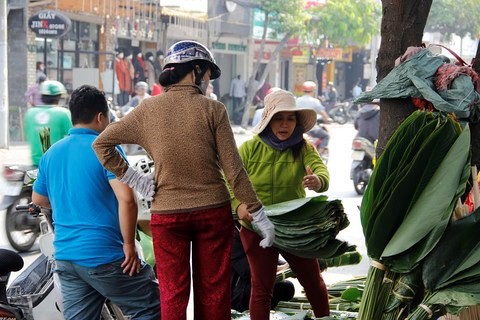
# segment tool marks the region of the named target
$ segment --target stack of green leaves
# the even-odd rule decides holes
[[[361,262],[362,258],[361,254],[357,251],[356,250],[351,252],[347,252],[339,256],[327,259],[318,259],[320,267],[321,270],[325,270],[329,268],[336,267],[351,265],[359,264]]]
[[[408,319],[415,320],[428,319],[430,309],[432,313],[447,312],[457,314],[462,308],[478,304],[480,299],[480,208],[469,215],[450,224],[435,249],[425,258],[422,268],[422,275],[423,283],[427,291],[422,303]]]
[[[451,117],[442,113],[434,113],[422,111],[416,111],[401,124],[390,139],[383,154],[379,159],[364,196],[361,207],[361,221],[366,241],[368,255],[374,260],[369,271],[366,288],[359,314],[360,319],[376,320],[381,318],[386,295],[382,295],[383,301],[378,302],[386,266],[395,272],[406,273],[414,269],[437,243],[445,230],[458,198],[463,193],[469,174],[469,162],[470,134],[467,127],[462,131],[457,121]]]
[[[309,320],[313,319],[313,314],[309,311],[301,311],[294,309],[286,309],[282,311],[275,311],[270,313],[270,320]],[[250,316],[248,311],[242,313],[232,310],[231,313],[231,319],[242,320],[249,320]]]
[[[298,256],[309,258],[316,258],[329,259],[355,250],[355,246],[348,244],[347,242],[336,239],[337,234],[349,225],[349,221],[343,209],[343,206],[339,200],[330,201],[324,196],[318,196],[293,200],[272,205],[265,207],[266,213],[270,220],[275,225],[275,239],[274,246],[280,249]]]
[[[361,276],[363,277],[358,277],[345,281],[338,282],[331,285],[327,287],[329,295],[335,297],[341,297],[342,293],[346,290],[350,288],[356,288],[361,292],[363,292],[365,285],[366,277]]]

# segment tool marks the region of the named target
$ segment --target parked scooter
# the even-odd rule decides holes
[[[54,278],[53,274],[54,266],[53,260],[49,255],[53,254],[53,249],[49,249],[48,242],[53,241],[53,235],[46,219],[42,219],[40,225],[42,233],[39,238],[40,246],[42,253],[36,260],[17,277],[7,289],[6,285],[11,272],[20,270],[23,266],[23,260],[20,255],[12,251],[6,250],[1,250],[0,255],[4,255],[9,257],[9,259],[0,258],[0,270],[3,270],[0,276],[1,281],[0,302],[0,314],[5,317],[1,319],[42,320],[62,320],[63,316],[60,310],[61,306],[60,296],[54,288]],[[15,208],[18,209],[20,214],[38,217],[42,212],[41,208],[30,203],[25,205],[19,205]],[[15,261],[15,268],[14,268],[10,261]]]
[[[363,195],[373,171],[373,160],[375,156],[375,148],[373,144],[367,139],[360,137],[355,137],[352,143],[352,161],[350,179],[353,180],[353,184],[356,192],[360,195]]]
[[[29,215],[26,211],[16,211],[14,206],[21,205],[25,205],[31,202],[32,186],[37,174],[37,168],[30,166],[24,166],[13,165],[9,166],[5,166],[2,174],[4,181],[1,189],[3,189],[3,198],[0,204],[0,210],[6,209],[6,221],[5,226],[7,238],[11,246],[19,252],[24,252],[31,249],[40,233],[40,224],[41,218]]]

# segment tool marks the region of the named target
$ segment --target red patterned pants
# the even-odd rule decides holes
[[[250,318],[253,320],[268,320],[269,316],[277,266],[278,262],[279,252],[276,248],[270,247],[265,249],[258,246],[262,238],[254,232],[242,227],[240,232],[240,236],[249,264],[251,272],[251,281]],[[309,259],[303,258],[281,251],[282,256],[288,263],[302,286],[304,287],[306,295],[311,305],[316,317],[323,317],[329,315],[329,305],[327,289],[321,274],[317,259]]]
[[[187,320],[186,311],[190,294],[190,251],[193,271],[194,309],[194,316],[196,320],[230,320],[230,291],[231,249],[233,238],[233,221],[230,205],[221,207],[184,213],[160,214],[152,214],[151,223],[158,281],[160,289],[161,315],[162,319],[171,320]]]

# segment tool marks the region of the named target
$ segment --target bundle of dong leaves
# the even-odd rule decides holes
[[[374,261],[369,271],[365,292],[360,309],[359,319],[380,320],[386,298],[391,288],[387,288],[387,292],[381,292],[386,267],[393,273],[408,273],[418,266],[437,244],[444,232],[459,197],[464,191],[469,176],[470,154],[470,135],[468,127],[462,128],[456,120],[444,113],[434,113],[422,111],[416,111],[403,122],[390,139],[382,155],[379,159],[364,196],[361,206],[361,221],[365,237],[368,255]],[[391,274],[392,283],[396,276]]]
[[[346,228],[349,224],[348,219],[339,200],[330,201],[324,196],[318,196],[298,199],[266,206],[265,209],[267,215],[275,227],[275,237],[274,246],[279,249],[296,255],[301,257],[326,259],[336,257],[355,250],[355,246],[348,244],[347,242],[336,239],[338,232]]]
[[[419,284],[424,286],[425,292],[421,306],[417,306],[413,313],[407,318],[411,320],[421,320],[430,318],[429,312],[433,313],[434,317],[443,315],[447,311],[452,314],[457,314],[465,307],[480,304],[480,208],[471,214],[450,224],[446,230],[438,244],[426,258],[417,272],[421,275]]]
[[[308,299],[304,296],[296,297],[287,302],[280,301],[274,311],[271,312],[270,319],[295,320],[307,320],[320,319],[324,320],[343,319],[355,319],[359,316],[357,312],[365,282],[365,277],[359,277],[345,281],[342,281],[328,286],[329,301],[330,309],[330,316],[322,318],[315,318]],[[241,313],[232,310],[232,319],[245,320],[250,319],[248,311]]]

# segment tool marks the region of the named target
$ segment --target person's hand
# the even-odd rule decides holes
[[[155,193],[154,173],[146,174],[146,175],[130,167],[129,166],[124,175],[120,180],[122,182],[128,185],[132,188],[138,192],[144,197],[146,201],[152,201]]]
[[[252,222],[253,220],[253,215],[248,212],[246,204],[241,203],[237,210],[237,214],[239,219],[245,222]]]
[[[307,165],[306,170],[307,175],[303,177],[303,185],[304,187],[310,189],[308,190],[318,191],[322,185],[320,180],[318,176],[315,174],[313,172],[309,166],[308,167]]]
[[[123,269],[123,273],[132,276],[137,273],[139,273],[141,268],[141,264],[135,245],[135,243],[124,243],[123,245],[123,249],[125,257],[125,259],[121,266]]]
[[[274,226],[270,220],[267,217],[264,210],[263,206],[257,211],[252,214],[253,220],[252,224],[260,233],[263,238],[259,244],[262,248],[266,248],[272,246],[275,238]]]

